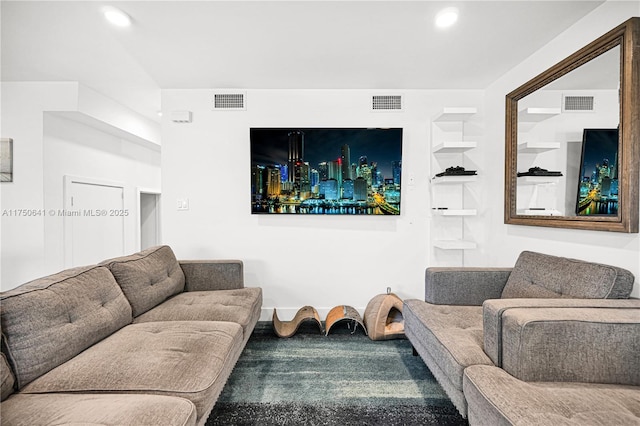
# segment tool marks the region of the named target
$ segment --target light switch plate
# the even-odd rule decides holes
[[[177,199],[177,210],[189,210],[189,200],[187,199]]]

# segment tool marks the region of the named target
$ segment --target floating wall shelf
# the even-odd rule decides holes
[[[518,117],[520,121],[527,122],[539,122],[547,119],[557,115],[561,113],[561,108],[528,108],[527,109],[520,111]]]
[[[445,107],[442,111],[433,121],[436,122],[466,121],[468,119],[473,115],[477,113],[477,108],[473,107]]]
[[[471,182],[475,182],[477,179],[477,175],[464,175],[460,176],[448,176],[434,177],[431,181],[435,184],[457,184]]]
[[[439,153],[443,154],[450,153],[462,153],[471,149],[476,148],[478,142],[466,141],[459,141],[457,142],[442,142],[435,145],[433,149],[433,153]]]
[[[474,249],[478,246],[474,241],[456,240],[438,240],[434,242],[434,247],[439,248],[445,250],[461,250]]]
[[[529,141],[531,142],[526,142],[518,145],[518,151],[522,153],[533,153],[535,154],[558,149],[560,148],[560,142],[537,142]]]
[[[542,210],[538,209],[526,209],[522,211],[517,212],[519,213],[517,214],[521,214],[533,216],[561,216],[562,214],[561,212],[555,209],[546,209]]]
[[[560,182],[560,177],[556,176],[523,176],[518,178],[518,184],[529,185],[552,184],[556,184]]]
[[[434,215],[443,216],[473,216],[477,215],[477,209],[434,209]]]

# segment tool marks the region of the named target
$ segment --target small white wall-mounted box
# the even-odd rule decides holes
[[[190,111],[172,111],[171,114],[171,120],[176,123],[191,123],[192,121],[192,112]]]

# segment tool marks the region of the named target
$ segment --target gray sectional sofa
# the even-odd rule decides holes
[[[403,308],[406,335],[463,416],[468,417],[470,425],[611,425],[640,424],[640,300],[628,299],[634,283],[634,275],[622,268],[526,251],[522,252],[513,268],[427,268],[425,282],[425,300],[405,300]]]
[[[0,319],[2,330],[2,355],[0,361],[2,400],[0,407],[3,425],[92,424],[113,425],[192,425],[205,423],[260,315],[262,300],[262,289],[244,287],[242,261],[178,261],[169,246],[159,246],[128,256],[107,260],[97,265],[71,269],[27,283],[9,291],[0,293]]]

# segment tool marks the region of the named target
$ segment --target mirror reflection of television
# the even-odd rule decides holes
[[[581,216],[608,215],[617,215],[618,211],[618,157],[619,135],[618,129],[584,129],[583,133],[581,161],[576,208],[576,214]]]
[[[400,207],[403,128],[250,128],[251,181],[251,214],[358,215],[400,215]]]

